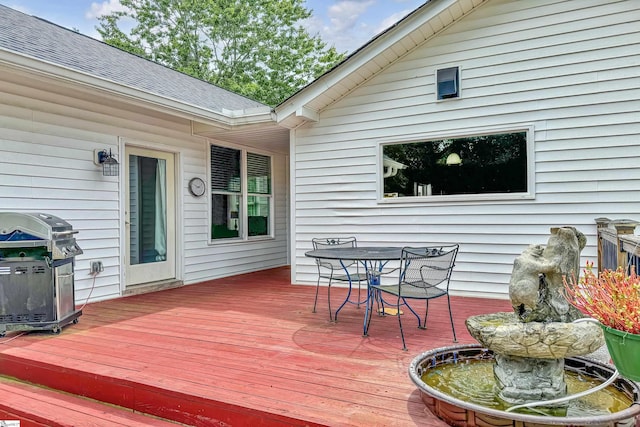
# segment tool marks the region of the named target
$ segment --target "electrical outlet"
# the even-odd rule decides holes
[[[91,261],[90,264],[90,274],[97,274],[103,271],[104,271],[104,267],[102,261]]]

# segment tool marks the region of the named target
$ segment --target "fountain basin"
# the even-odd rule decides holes
[[[488,407],[456,398],[428,385],[422,380],[422,376],[429,371],[446,365],[466,363],[478,360],[492,361],[494,357],[493,352],[478,344],[472,344],[435,349],[418,355],[409,366],[409,376],[420,390],[422,400],[432,413],[450,425],[462,427],[481,426],[499,426],[538,427],[563,425],[586,426],[626,427],[635,425],[635,417],[640,414],[640,388],[633,382],[620,377],[611,385],[625,395],[631,403],[628,408],[610,414],[581,416],[550,416],[509,412]],[[614,374],[614,368],[596,361],[580,357],[570,357],[565,359],[565,370],[596,379],[603,382]]]
[[[601,328],[596,324],[592,323],[536,322],[525,323],[519,320],[514,312],[501,312],[469,317],[466,321],[467,328],[472,336],[482,345],[491,349],[496,353],[512,356],[546,359],[559,359],[593,353],[605,344]]]

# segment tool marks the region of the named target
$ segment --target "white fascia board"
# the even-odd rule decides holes
[[[165,97],[152,94],[135,88],[56,64],[0,48],[0,65],[39,77],[53,79],[68,84],[76,85],[93,90],[97,90],[112,96],[125,99],[132,103],[181,117],[190,120],[194,120],[229,129],[235,126],[250,123],[274,122],[275,118],[271,110],[258,113],[250,112],[243,116],[237,113],[231,116]]]
[[[300,117],[307,121],[318,122],[319,120],[319,114],[318,112],[306,107],[307,106],[300,106],[300,107],[296,109],[296,114],[295,112],[296,117]]]
[[[333,70],[321,76],[287,100],[285,104],[278,105],[275,109],[279,121],[283,121],[292,115],[296,115],[297,111],[305,107],[314,99],[327,91],[351,74],[371,61],[386,49],[392,46],[429,21],[459,1],[460,0],[431,0],[422,10],[406,18],[395,27],[388,29],[386,33],[374,39],[357,52],[340,64]]]
[[[269,106],[239,110],[232,110],[222,109],[222,114],[226,117],[233,121],[232,126],[238,126],[251,124],[272,123],[276,124],[276,115]]]

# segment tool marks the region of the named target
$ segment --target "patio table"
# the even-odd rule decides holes
[[[366,270],[368,283],[367,290],[367,297],[365,301],[366,307],[363,328],[363,335],[367,335],[367,318],[369,306],[369,301],[373,296],[371,291],[372,287],[378,285],[380,280],[379,276],[384,266],[391,261],[399,261],[402,256],[402,247],[366,247],[342,247],[318,249],[306,252],[305,256],[313,258],[322,259],[338,260],[345,269],[344,261],[356,261],[361,263]],[[352,287],[350,282],[347,295],[344,301],[336,311],[334,318],[337,322],[337,316],[341,309],[348,303],[356,303],[351,300],[351,295]]]

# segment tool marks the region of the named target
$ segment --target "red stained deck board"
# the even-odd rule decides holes
[[[170,375],[174,381],[180,379],[190,384],[205,381],[208,376],[215,374],[217,379],[224,380],[227,387],[237,382],[240,390],[244,389],[248,378],[257,383],[267,384],[270,388],[278,383],[278,379],[290,381],[291,386],[304,387],[307,393],[317,388],[320,394],[326,391],[325,387],[339,387],[350,393],[376,393],[379,386],[384,386],[388,389],[385,396],[390,397],[397,392],[399,398],[404,398],[404,390],[401,386],[396,389],[385,381],[384,370],[373,367],[368,370],[368,374],[376,374],[373,369],[377,369],[378,379],[367,377],[365,382],[360,380],[354,375],[347,377],[344,372],[338,369],[328,373],[329,366],[323,362],[322,367],[328,375],[309,377],[309,368],[318,369],[311,360],[307,363],[301,364],[293,357],[282,357],[279,361],[280,367],[267,364],[234,358],[227,360],[220,359],[213,361],[200,357],[200,364],[197,357],[181,356],[181,361],[194,367],[186,371],[179,366],[175,366],[175,361],[168,356],[159,356],[152,349],[145,352],[139,351],[139,356],[148,355],[148,361],[150,365],[146,370],[152,377],[165,374]],[[127,357],[128,353],[112,350],[110,364],[120,363],[125,364],[117,357]],[[55,350],[59,352],[67,352],[72,358],[74,350],[83,351],[83,346],[78,346],[74,349]],[[92,354],[86,353],[76,363],[91,358]],[[34,357],[38,353],[29,354],[22,352],[22,357]],[[256,369],[260,370],[260,375],[255,375]]]
[[[196,425],[201,419],[216,420],[232,425],[418,425],[444,426],[426,410],[407,372],[408,364],[417,354],[432,348],[453,345],[446,299],[431,301],[427,330],[418,330],[414,318],[404,315],[405,337],[410,351],[402,352],[397,318],[373,316],[369,337],[362,337],[364,310],[348,303],[341,312],[337,323],[329,323],[325,288],[320,290],[317,313],[311,313],[316,286],[294,286],[288,281],[289,269],[282,268],[207,282],[170,290],[86,305],[79,324],[67,326],[59,336],[42,333],[25,335],[0,347],[0,371],[71,391]],[[474,342],[464,327],[464,321],[468,315],[510,310],[509,301],[452,297],[452,306],[459,343]],[[334,288],[332,292],[332,309],[336,309],[346,294],[346,289]]]
[[[0,419],[6,420],[10,419],[21,420],[21,427],[40,426],[60,427],[65,426],[135,427],[152,426],[162,427],[175,426],[175,423],[158,419],[135,413],[130,410],[116,407],[58,392],[6,379],[0,377]]]
[[[181,375],[181,368],[166,369],[157,372],[170,377],[173,387],[170,394],[177,396],[181,391],[184,395],[203,396],[215,394],[218,385],[223,382],[227,396],[226,402],[255,407],[269,405],[268,401],[260,400],[259,396],[276,392],[278,400],[286,400],[278,406],[286,405],[287,401],[294,401],[298,408],[307,408],[308,412],[313,412],[313,406],[320,399],[329,402],[338,398],[333,404],[340,405],[342,399],[350,399],[355,402],[362,401],[367,404],[353,403],[351,409],[360,411],[379,420],[389,418],[390,423],[397,415],[393,408],[383,409],[379,405],[387,405],[391,397],[391,387],[387,384],[384,398],[379,398],[373,389],[365,393],[352,388],[346,392],[337,382],[323,386],[316,386],[311,382],[302,383],[297,382],[290,383],[291,390],[280,388],[274,378],[261,384],[262,375],[248,381],[250,373],[236,374],[237,378],[232,378],[223,372],[212,372],[207,378],[215,377],[215,384],[203,385],[200,380],[205,370]],[[105,399],[105,395],[113,395],[110,400],[118,404],[148,411],[149,407],[174,406],[169,404],[170,397],[156,397],[145,408],[138,407],[135,402],[140,399],[140,392],[146,393],[149,397],[158,390],[151,390],[142,384],[150,384],[156,375],[152,372],[138,376],[138,386],[114,383],[107,378],[91,377],[78,377],[79,373],[72,370],[49,372],[37,369],[35,363],[28,367],[39,377],[47,377],[49,383],[61,388],[71,377],[78,386],[86,387],[89,381],[99,385],[93,390],[69,386],[69,391]],[[398,392],[396,398],[401,403],[406,403],[406,396]],[[151,413],[161,416],[168,416],[164,411],[155,410]],[[182,407],[188,401],[188,397],[180,397]],[[251,387],[253,394],[246,396],[247,387]],[[327,391],[327,386],[331,388],[331,395],[323,396]],[[189,419],[181,418],[180,421],[190,423]],[[236,390],[235,401],[231,393]],[[358,384],[354,381],[350,386],[354,387]],[[122,399],[115,402],[115,396]]]
[[[325,424],[306,422],[277,413],[216,400],[214,396],[200,397],[197,387],[189,387],[184,393],[174,387],[169,389],[160,387],[151,387],[143,381],[133,384],[125,380],[115,381],[111,378],[84,373],[77,370],[67,370],[61,371],[54,366],[33,362],[27,366],[23,359],[19,360],[3,356],[0,360],[3,371],[22,373],[21,377],[27,380],[37,380],[42,384],[115,404],[120,403],[124,406],[140,412],[171,419],[189,425],[204,427],[214,425],[231,426],[235,425],[250,426],[320,426]],[[79,419],[92,417],[78,414]],[[87,425],[85,421],[71,425]],[[56,413],[54,407],[52,414]],[[127,385],[121,383],[126,381]]]

